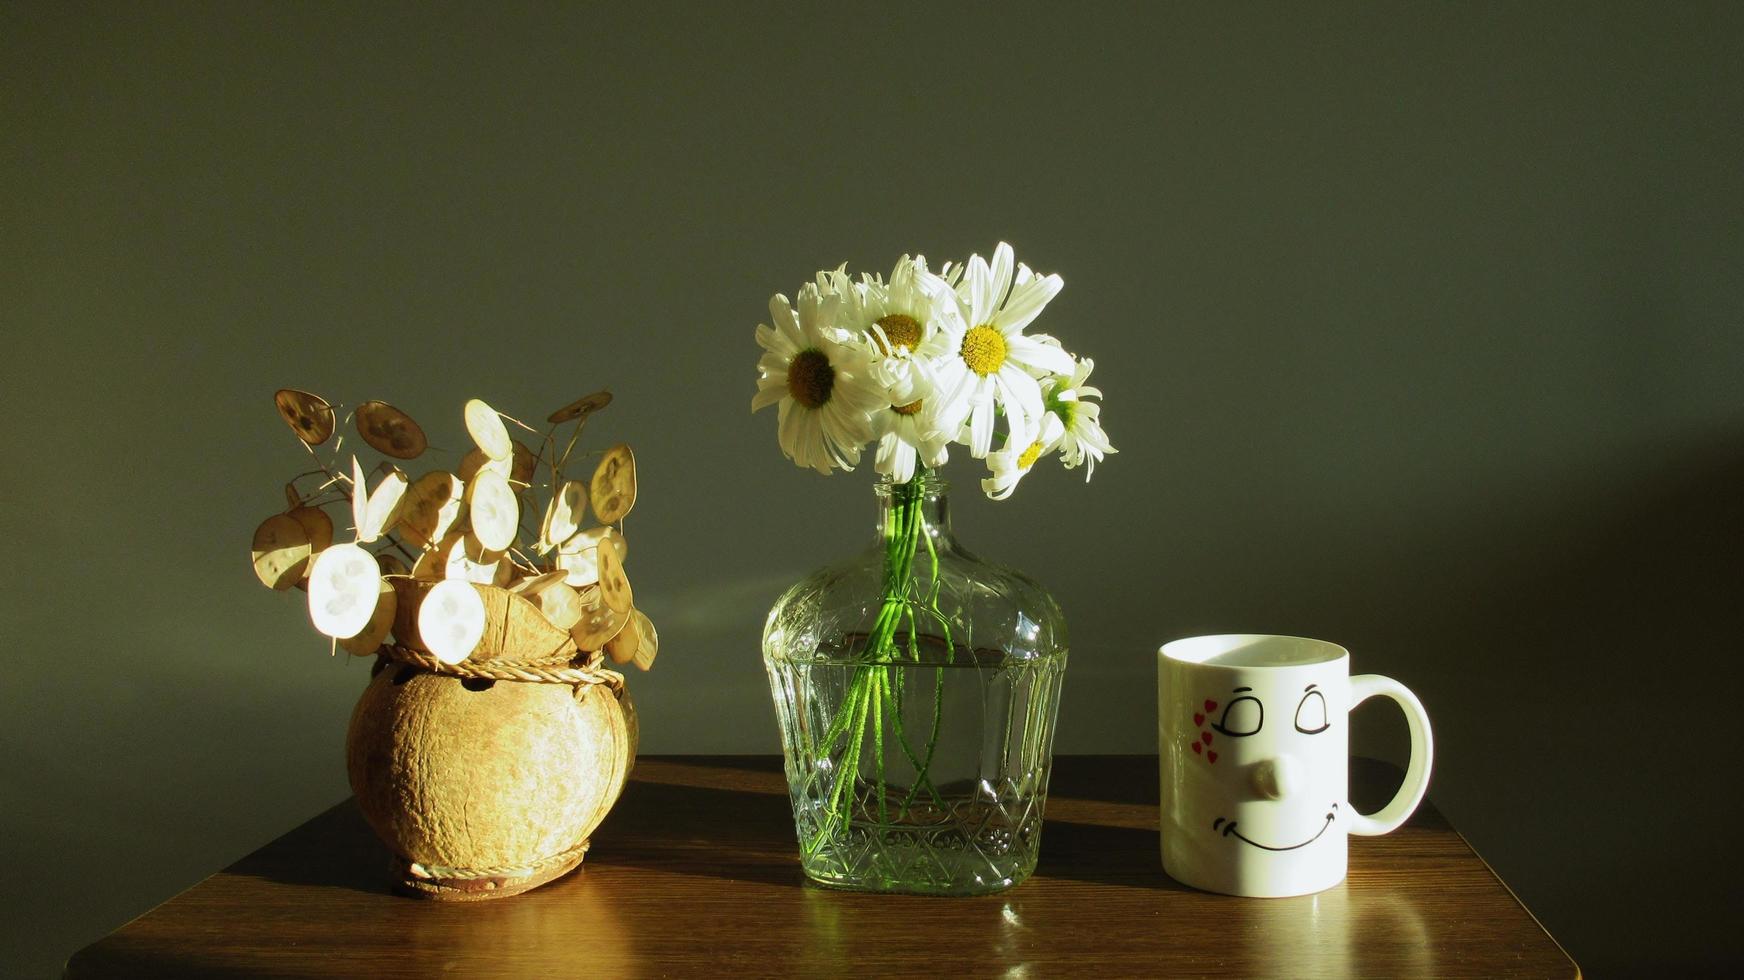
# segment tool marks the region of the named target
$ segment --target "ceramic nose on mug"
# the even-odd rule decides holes
[[[1289,754],[1258,762],[1252,769],[1250,779],[1253,790],[1261,798],[1277,800],[1296,795],[1305,788],[1306,780],[1305,766]]]

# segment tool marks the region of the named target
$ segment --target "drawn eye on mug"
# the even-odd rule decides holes
[[[1325,698],[1316,684],[1309,684],[1298,706],[1294,723],[1296,731],[1309,735],[1319,734],[1330,728],[1329,715]]]
[[[1264,722],[1264,708],[1262,702],[1251,694],[1242,693],[1252,691],[1252,687],[1238,687],[1232,692],[1241,695],[1228,702],[1219,721],[1210,725],[1213,730],[1230,737],[1244,737],[1254,735],[1262,729]]]

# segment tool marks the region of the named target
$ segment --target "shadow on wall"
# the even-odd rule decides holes
[[[1522,496],[1518,506],[1476,515],[1421,546],[1412,564],[1424,572],[1378,592],[1391,610],[1373,616],[1379,632],[1363,642],[1419,652],[1409,682],[1431,704],[1466,706],[1436,712],[1438,753],[1433,797],[1583,965],[1601,975],[1717,967],[1744,959],[1744,940],[1736,928],[1736,883],[1744,868],[1735,848],[1712,845],[1730,837],[1736,811],[1737,694],[1739,686],[1739,545],[1744,542],[1744,431],[1693,448],[1653,447],[1547,495]]]

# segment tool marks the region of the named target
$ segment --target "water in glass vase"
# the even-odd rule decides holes
[[[764,640],[764,657],[779,718],[802,865],[811,879],[833,887],[936,894],[976,894],[1008,888],[1032,873],[1038,857],[1056,711],[1067,654],[1063,617],[1044,589],[1012,569],[983,562],[959,548],[951,534],[940,482],[917,480],[914,485],[882,485],[880,537],[874,550],[815,573],[788,590],[772,611]]]
[[[781,713],[795,720],[788,734],[789,780],[803,866],[818,882],[843,887],[966,895],[1003,889],[1029,876],[1037,860],[1050,759],[1051,732],[1064,654],[1031,660],[940,665],[869,665],[838,661],[786,662],[771,677]],[[832,721],[849,713],[881,716],[882,731],[863,731],[856,746],[851,722],[831,733]]]

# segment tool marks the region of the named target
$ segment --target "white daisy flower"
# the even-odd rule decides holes
[[[889,280],[868,276],[855,289],[856,301],[844,310],[844,323],[866,332],[878,378],[890,389],[891,404],[908,404],[933,387],[930,363],[949,355],[953,349],[939,322],[940,318],[959,316],[954,295],[942,279],[928,270],[924,256],[904,256],[896,262]]]
[[[877,471],[900,483],[913,477],[917,461],[934,468],[947,462],[949,437],[939,424],[939,407],[932,395],[936,387],[930,365],[952,354],[950,342],[937,320],[959,316],[955,296],[943,280],[928,270],[924,256],[904,256],[896,262],[889,279],[868,275],[853,284],[842,269],[820,274],[819,282],[844,298],[840,321],[846,328],[864,331],[871,364],[871,376],[885,389],[886,405],[872,415],[873,434],[880,441],[876,457]]]
[[[779,404],[778,438],[783,452],[797,464],[828,475],[836,465],[848,471],[858,462],[863,447],[872,437],[870,414],[889,404],[881,387],[870,377],[867,353],[835,327],[842,297],[823,295],[814,283],[801,288],[797,312],[780,293],[770,299],[770,311],[774,326],[758,325],[755,339],[767,353],[759,360],[759,389],[752,402],[753,413],[772,404]]]
[[[1100,404],[1085,399],[1102,397],[1101,389],[1085,384],[1093,368],[1093,360],[1086,358],[1079,361],[1070,376],[1055,376],[1042,382],[1045,408],[1060,424],[1059,437],[1045,451],[1060,450],[1064,467],[1071,469],[1083,462],[1086,470],[1086,482],[1090,479],[1095,463],[1100,462],[1106,454],[1117,453],[1100,424]]]
[[[898,483],[906,482],[913,477],[917,460],[931,468],[941,467],[947,462],[950,437],[939,425],[937,409],[931,405],[931,400],[922,398],[903,405],[892,405],[875,413],[872,419],[874,434],[880,439],[875,462],[876,470]]]
[[[1058,275],[1038,276],[1026,266],[1015,267],[1011,246],[1000,242],[991,264],[977,255],[970,258],[957,291],[959,318],[939,318],[953,353],[937,365],[937,389],[942,393],[945,428],[954,432],[967,422],[967,442],[974,457],[985,458],[991,448],[996,408],[1007,416],[1009,442],[1027,444],[1035,439],[1044,411],[1036,375],[1070,374],[1075,365],[1071,357],[1059,348],[1022,333],[1064,285]]]
[[[1027,443],[1011,443],[1005,448],[991,453],[985,458],[991,475],[981,481],[982,488],[989,498],[999,501],[1008,498],[1022,478],[1048,449],[1049,444],[1059,440],[1062,422],[1056,417],[1050,414],[1043,417],[1040,435]]]

